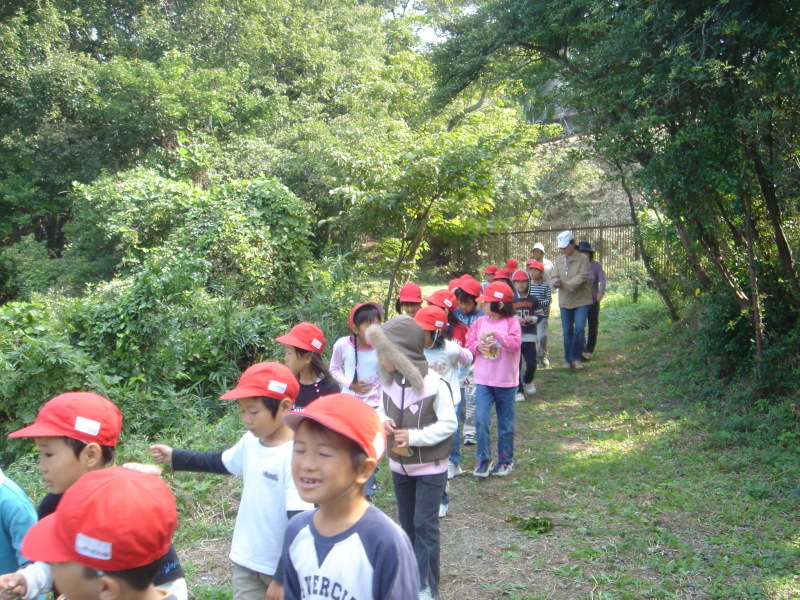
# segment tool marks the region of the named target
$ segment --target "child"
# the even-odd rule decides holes
[[[430,368],[441,376],[449,385],[455,396],[455,411],[458,416],[460,410],[461,398],[460,394],[456,395],[455,390],[460,387],[460,367],[469,367],[473,361],[472,353],[468,350],[446,336],[447,317],[444,310],[436,306],[430,306],[420,309],[414,320],[420,325],[424,332],[425,338],[424,353]],[[458,430],[457,427],[453,437],[453,447],[448,465],[448,480],[456,474],[450,475],[451,471],[455,471],[460,459],[460,450],[458,446]],[[445,517],[448,511],[449,499],[447,489],[445,489],[439,511],[439,518]],[[453,452],[458,453],[458,462],[453,463]]]
[[[474,378],[476,385],[476,429],[478,441],[476,456],[479,462],[472,475],[484,478],[492,475],[507,476],[513,468],[515,410],[514,400],[519,381],[519,367],[521,338],[521,329],[512,305],[513,293],[510,287],[503,283],[493,282],[478,300],[485,315],[474,322],[467,335],[467,347],[475,356]],[[492,468],[490,437],[491,406],[494,405],[497,416],[498,444],[498,463]]]
[[[447,462],[452,446],[451,437],[458,425],[450,386],[429,367],[424,352],[424,333],[418,324],[405,314],[386,321],[383,326],[373,325],[367,331],[367,337],[378,350],[383,386],[383,400],[378,412],[390,441],[389,459],[401,527],[408,535],[414,548],[420,575],[420,599],[437,597],[440,571],[440,546],[438,510],[447,479]]]
[[[519,262],[513,258],[509,258],[506,262],[504,269],[507,272],[513,275],[514,272],[519,269]]]
[[[422,302],[421,290],[420,286],[414,283],[407,283],[401,287],[396,305],[397,314],[405,314],[413,318],[417,311],[421,308]]]
[[[41,520],[54,512],[62,499],[64,493],[86,473],[101,469],[112,462],[122,426],[122,416],[118,408],[103,396],[88,392],[71,392],[57,396],[46,403],[40,410],[33,424],[10,434],[11,438],[32,437],[39,451],[39,469],[49,490],[39,506],[38,515]],[[0,576],[0,589],[28,600],[53,589],[53,575],[49,565],[43,562],[33,562],[15,573]],[[188,593],[183,571],[173,547],[169,546],[162,559],[155,577],[155,583],[182,600],[186,600]]]
[[[491,263],[484,271],[484,275],[485,281],[481,283],[481,291],[485,290],[486,286],[493,281],[495,274],[500,268],[495,265]]]
[[[528,275],[530,276],[531,284],[530,293],[534,295],[540,303],[544,312],[543,318],[537,324],[537,352],[539,363],[542,367],[549,367],[549,361],[547,357],[547,326],[549,318],[551,299],[551,289],[549,284],[544,279],[545,266],[541,262],[532,259],[526,263]]]
[[[16,483],[4,475],[0,469],[0,573],[11,573],[31,561],[23,557],[20,550],[24,536],[30,528],[37,520],[36,512],[29,498],[19,487]]]
[[[463,346],[465,341],[468,328],[455,316],[454,311],[457,308],[458,302],[456,295],[448,290],[443,289],[435,291],[431,296],[423,298],[431,305],[439,307],[443,310],[446,316],[447,323],[443,333],[445,338],[449,340],[451,339],[461,346]]]
[[[326,341],[322,332],[316,325],[306,322],[302,322],[291,329],[288,334],[279,337],[275,340],[285,345],[284,363],[297,378],[300,385],[299,391],[293,407],[304,407],[314,400],[322,396],[339,392],[340,388],[333,379],[321,357],[326,345]]]
[[[511,277],[511,273],[503,269],[501,269],[496,272],[494,277],[493,282],[501,282],[506,284],[510,289],[512,286]],[[485,294],[485,288],[484,291]]]
[[[514,286],[514,292],[513,306],[521,327],[521,353],[525,366],[525,370],[521,378],[518,391],[515,397],[516,402],[524,401],[526,396],[530,396],[536,393],[536,387],[534,381],[535,373],[537,366],[537,324],[543,317],[544,313],[538,300],[532,292],[529,278],[526,272],[522,270],[518,270],[513,274],[512,279]]]
[[[175,596],[153,584],[157,572],[161,567],[161,558],[168,552],[177,524],[177,509],[175,499],[167,484],[156,475],[139,472],[119,466],[86,473],[66,491],[57,511],[33,526],[23,542],[23,553],[36,560],[51,563],[56,585],[70,600],[175,600]]]
[[[381,424],[375,411],[351,394],[341,393],[320,398],[305,409],[284,415],[284,422],[295,431],[292,473],[301,497],[317,505],[318,509],[298,515],[289,523],[283,545],[282,563],[285,569],[285,599],[316,598],[332,598],[368,600],[397,599],[417,599],[419,591],[419,575],[412,548],[407,537],[397,525],[364,498],[364,489],[384,451],[386,443]]]
[[[468,328],[480,317],[484,315],[482,310],[478,307],[477,298],[481,295],[482,291],[480,284],[474,280],[464,278],[456,293],[458,305],[454,312],[456,317]],[[473,369],[472,365],[466,373],[462,370],[461,375],[461,392],[462,396],[461,411],[459,415],[459,421],[464,423],[463,428],[463,435],[464,445],[475,445],[476,441],[474,421],[475,417],[475,386],[471,376]],[[449,473],[450,478],[462,473],[460,463],[460,449],[457,455],[450,457],[454,466]]]
[[[375,323],[380,323],[383,310],[380,304],[372,302],[355,304],[351,310],[348,322],[349,328],[355,335],[340,338],[334,345],[330,366],[331,375],[344,392],[356,395],[371,407],[376,408],[380,402],[381,388],[378,372],[378,361],[377,354],[365,337],[366,328]]]
[[[294,513],[314,508],[300,498],[291,475],[291,463],[293,432],[282,422],[282,415],[290,410],[299,390],[297,379],[286,366],[275,362],[261,362],[246,369],[234,389],[221,396],[221,400],[236,400],[243,424],[248,430],[235,446],[223,452],[202,452],[175,449],[162,444],[153,444],[150,449],[156,463],[171,463],[174,470],[198,471],[242,476],[243,488],[229,556],[233,566],[233,600],[263,600],[267,593],[269,598],[280,597],[283,578],[278,569],[282,541],[289,518]]]

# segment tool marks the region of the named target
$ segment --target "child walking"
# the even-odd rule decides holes
[[[457,308],[454,312],[456,317],[468,328],[479,318],[485,315],[478,305],[477,299],[483,292],[481,285],[475,280],[464,276],[455,291],[458,302]],[[458,420],[463,423],[463,445],[476,445],[475,424],[475,384],[472,376],[473,366],[465,373],[462,369],[461,376],[461,390],[462,397],[461,412]],[[450,458],[454,466],[449,473],[450,478],[460,474],[460,448],[458,455]]]
[[[414,283],[407,283],[400,288],[399,295],[396,304],[396,310],[398,314],[405,314],[413,318],[416,313],[422,306],[422,298],[420,286]]]
[[[365,499],[364,488],[385,450],[386,442],[381,423],[375,411],[351,394],[340,393],[318,399],[305,409],[284,414],[284,422],[295,431],[292,473],[301,497],[319,508],[296,516],[289,524],[284,540],[282,562],[285,568],[285,600],[299,600],[303,598],[331,598],[369,600],[416,599],[420,590],[417,564],[408,538],[394,522]]]
[[[543,367],[549,367],[549,361],[547,355],[547,327],[549,318],[551,299],[551,291],[550,284],[544,280],[545,264],[533,259],[526,262],[527,270],[531,284],[530,289],[530,293],[536,297],[540,304],[543,310],[543,316],[537,324],[537,352],[539,364]]]
[[[49,490],[39,505],[38,516],[41,521],[56,511],[67,491],[86,474],[103,468],[113,461],[122,426],[122,416],[117,406],[104,397],[90,392],[68,392],[52,398],[40,410],[33,424],[8,435],[13,438],[33,438],[39,452],[39,470]],[[46,562],[38,561],[27,565],[15,573],[0,575],[0,590],[25,600],[30,600],[51,590],[55,592],[52,569]],[[183,570],[173,547],[168,545],[161,557],[155,576],[156,585],[169,591],[180,600],[186,600],[188,593]]]
[[[459,368],[471,365],[473,361],[472,353],[452,340],[446,338],[447,316],[442,308],[435,306],[427,306],[419,310],[414,318],[424,331],[424,353],[430,368],[437,373],[448,383],[456,401],[455,411],[458,415],[461,402],[460,394],[454,391],[460,387]],[[443,519],[447,514],[450,500],[446,484],[439,510],[439,517]],[[458,448],[457,428],[453,437],[453,449],[448,464],[448,479],[453,478],[450,474],[453,454],[456,450],[460,459],[460,452]]]
[[[334,381],[322,358],[322,354],[326,346],[326,341],[322,332],[316,325],[308,322],[302,322],[291,329],[288,334],[276,338],[285,348],[284,363],[297,378],[300,388],[294,403],[295,408],[304,407],[321,396],[336,393],[340,391],[338,384]]]
[[[478,463],[472,475],[484,478],[490,475],[507,476],[513,469],[515,416],[515,395],[519,382],[519,372],[521,329],[512,305],[513,293],[510,287],[501,282],[493,282],[478,299],[485,314],[474,322],[467,335],[467,347],[475,356],[474,378],[476,385],[476,429],[478,444],[476,455]],[[498,446],[498,461],[493,468],[490,433],[491,406],[494,406],[497,417]]]
[[[383,384],[383,401],[377,412],[389,437],[389,456],[400,524],[411,540],[420,574],[420,600],[427,600],[438,595],[440,572],[440,539],[438,510],[447,479],[447,465],[452,446],[451,438],[457,426],[452,392],[449,385],[429,367],[424,352],[425,337],[422,329],[411,317],[404,315],[390,319],[383,326],[373,325],[367,331],[367,337],[378,350]]]
[[[283,422],[282,415],[291,410],[299,389],[297,379],[286,366],[275,362],[261,362],[246,369],[234,389],[221,396],[221,400],[235,400],[239,407],[242,423],[248,430],[234,446],[225,451],[205,452],[175,449],[163,444],[153,444],[150,449],[156,463],[171,463],[174,470],[194,471],[237,475],[243,477],[243,489],[233,535],[229,557],[233,565],[233,600],[262,600],[266,598],[279,598],[282,592],[283,574],[279,570],[280,550],[289,518],[298,512],[314,508],[300,498],[291,474],[293,432]]]
[[[153,585],[160,566],[160,558],[169,550],[178,519],[175,499],[167,484],[157,475],[139,472],[119,466],[86,473],[66,491],[56,511],[33,526],[23,542],[23,553],[35,560],[51,564],[56,584],[66,597],[75,600],[177,600],[174,595]]]
[[[380,304],[371,302],[357,304],[352,308],[349,316],[348,325],[353,335],[340,338],[334,345],[330,366],[330,373],[343,392],[356,395],[371,407],[376,408],[380,402],[381,386],[378,370],[378,358],[374,348],[368,342],[365,333],[368,326],[380,322],[383,310]]]
[[[524,372],[521,376],[518,392],[515,397],[515,401],[520,402],[525,400],[526,396],[530,396],[536,393],[536,387],[534,380],[537,364],[537,324],[543,317],[544,313],[538,300],[531,290],[531,284],[526,271],[518,270],[513,274],[514,294],[513,306],[521,327],[521,353],[525,368]]]

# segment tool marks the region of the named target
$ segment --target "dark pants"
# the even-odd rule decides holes
[[[596,302],[589,306],[589,311],[587,319],[588,330],[587,341],[585,345],[586,352],[593,353],[596,345],[599,325],[600,302]]]
[[[447,473],[414,477],[392,472],[394,486],[400,524],[410,539],[418,564],[421,588],[429,587],[433,596],[438,596],[438,589],[440,574],[440,531],[438,513],[440,504],[447,480]]]
[[[532,382],[537,368],[537,344],[536,340],[531,342],[522,342],[521,347],[521,360],[525,367],[524,370],[520,369],[521,377],[521,382],[519,388],[520,393],[524,391],[523,384],[528,384]]]

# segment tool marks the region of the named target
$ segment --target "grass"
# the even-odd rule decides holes
[[[796,448],[797,432],[785,427],[771,438],[759,434],[759,415],[733,409],[722,397],[710,403],[694,394],[697,379],[683,387],[681,374],[672,370],[672,357],[690,342],[690,328],[669,323],[657,299],[645,295],[636,306],[625,297],[612,295],[604,301],[596,358],[580,373],[557,367],[537,372],[538,393],[533,400],[517,405],[516,468],[509,478],[479,481],[465,475],[453,481],[451,513],[441,524],[444,538],[442,600],[500,598],[516,600],[675,598],[787,600],[800,597],[800,486]],[[195,597],[205,600],[229,599],[225,542],[231,535],[240,487],[238,479],[181,473],[167,475],[181,506],[181,523],[176,542]],[[242,434],[234,412],[214,426],[198,424],[165,440],[183,448],[216,449],[229,447]],[[40,488],[30,456],[5,471],[31,492]],[[379,475],[378,506],[393,515],[394,504],[388,467],[385,462]],[[121,459],[147,460],[147,439],[127,439]],[[560,329],[557,307],[552,314],[550,345],[552,364],[559,365]],[[537,524],[544,518],[555,526],[551,532],[522,531],[522,523]],[[466,450],[464,468],[471,467],[473,450]]]

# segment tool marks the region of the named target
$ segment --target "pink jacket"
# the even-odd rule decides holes
[[[498,387],[515,387],[519,385],[519,370],[521,339],[521,330],[519,322],[515,317],[504,317],[497,320],[492,320],[487,315],[477,319],[469,329],[466,339],[466,347],[475,355],[474,370],[474,380],[476,384]],[[477,349],[483,333],[493,329],[495,338],[500,345],[500,353],[497,359],[486,359]]]

